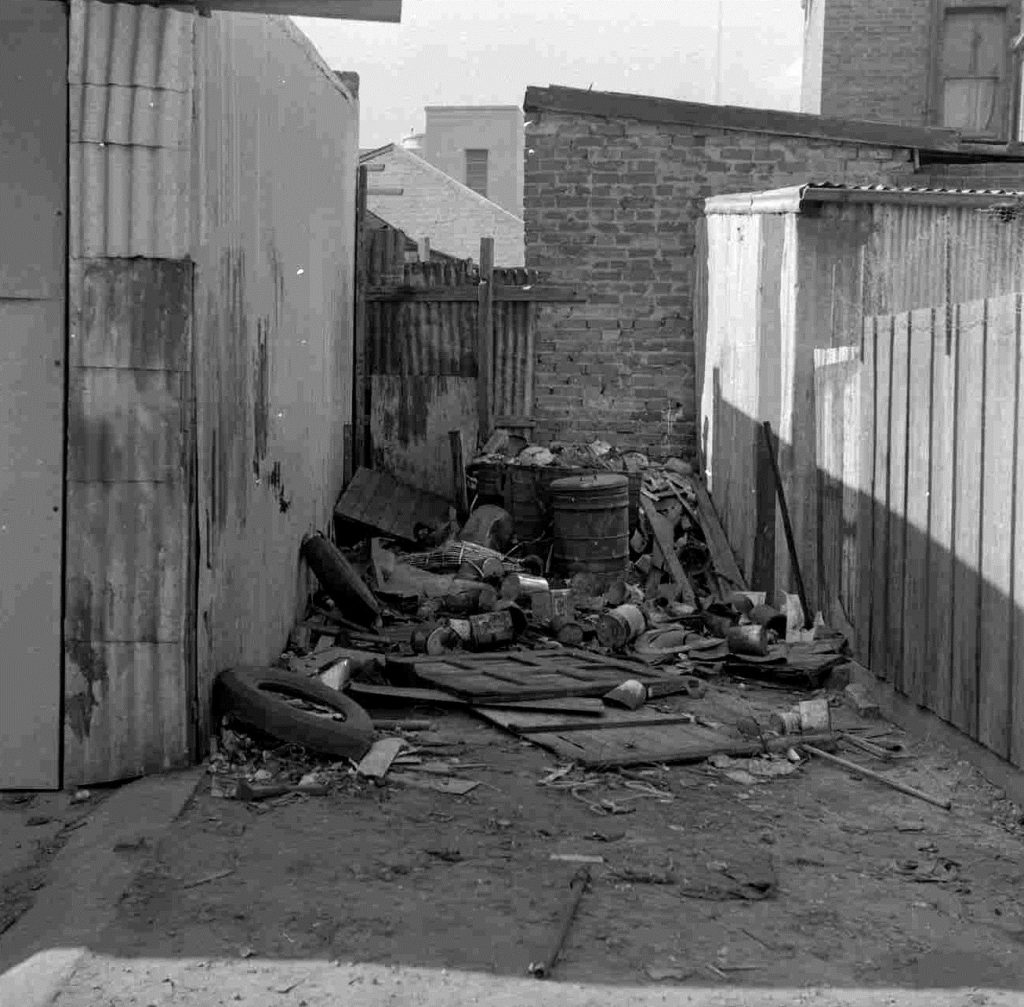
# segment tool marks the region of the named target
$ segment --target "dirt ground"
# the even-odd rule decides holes
[[[96,949],[109,958],[193,959],[188,982],[203,997],[203,963],[227,959],[316,960],[471,971],[523,978],[530,962],[543,957],[578,863],[550,859],[553,854],[600,855],[555,973],[556,980],[617,985],[891,988],[1024,988],[1020,810],[949,753],[892,731],[907,756],[889,764],[845,754],[954,803],[951,813],[814,760],[790,775],[750,785],[733,782],[708,765],[606,773],[574,796],[566,784],[594,777],[578,773],[539,785],[559,764],[552,755],[467,715],[419,709],[435,723],[427,739],[481,786],[461,797],[410,787],[393,771],[383,787],[354,778],[327,797],[290,796],[259,805],[212,797],[207,782],[155,849]],[[675,700],[677,709],[774,710],[796,696],[726,682],[702,700]],[[100,959],[82,965],[59,1004],[174,1002],[168,982],[128,998],[91,999],[108,986]],[[726,874],[772,880],[767,898],[741,898]],[[839,710],[846,723],[870,734],[889,728]],[[246,998],[211,986],[207,1003],[233,1003]],[[629,813],[597,814],[601,798]],[[300,990],[280,1000],[301,1004]]]

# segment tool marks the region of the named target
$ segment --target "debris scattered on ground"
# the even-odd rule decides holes
[[[588,866],[581,866],[573,876],[569,884],[569,894],[559,924],[547,953],[541,960],[529,963],[528,972],[539,980],[548,977],[558,960],[583,896],[590,882],[590,875]]]

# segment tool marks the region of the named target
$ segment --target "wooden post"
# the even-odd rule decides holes
[[[460,521],[464,521],[468,515],[469,511],[462,434],[461,430],[457,429],[449,432],[452,467],[453,487],[453,497],[457,512]]]
[[[355,468],[366,465],[368,460],[370,403],[369,398],[369,375],[367,357],[366,292],[368,275],[367,266],[366,204],[368,171],[366,166],[359,166],[358,173],[356,204],[356,245],[354,315],[353,337],[354,345],[353,370],[353,451]]]
[[[478,410],[479,441],[482,445],[490,435],[493,370],[493,292],[494,242],[492,237],[483,237],[480,246],[480,283],[478,289]]]
[[[420,262],[430,262],[430,241],[429,237],[422,237],[418,244],[418,251]]]
[[[343,425],[343,482],[342,489],[346,488],[353,478],[355,466],[354,463],[355,452],[354,445],[354,432],[352,423],[348,423]]]

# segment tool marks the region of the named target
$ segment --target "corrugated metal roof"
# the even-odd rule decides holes
[[[750,193],[723,194],[705,199],[705,214],[781,213],[799,212],[804,206],[829,202],[848,203],[882,203],[940,205],[985,208],[1024,197],[1024,190],[947,188],[877,185],[853,185],[825,182],[815,182],[802,185]]]

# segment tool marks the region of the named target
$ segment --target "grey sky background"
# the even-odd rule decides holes
[[[361,148],[380,146],[422,129],[425,104],[521,104],[527,86],[553,84],[712,102],[716,94],[718,42],[718,3],[714,0],[403,0],[402,24],[390,25],[308,18],[294,18],[332,68],[360,73]],[[722,0],[721,103],[784,109],[798,108],[802,21],[801,0]]]

